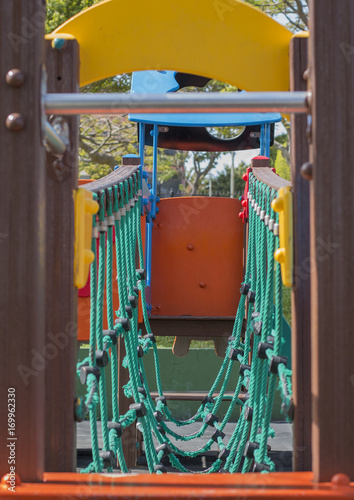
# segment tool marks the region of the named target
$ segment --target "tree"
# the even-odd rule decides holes
[[[115,115],[110,117],[84,116],[80,118],[79,151],[80,161],[79,170],[84,169],[91,177],[96,179],[108,174],[119,163],[120,157],[125,154],[138,152],[138,144],[136,130],[136,125],[128,120],[126,115]],[[99,2],[101,0],[47,0],[46,32],[50,33],[66,21],[83,10]],[[131,74],[125,74],[111,77],[101,81],[95,82],[80,89],[81,92],[129,92],[131,85]]]
[[[80,127],[80,169],[84,169],[94,178],[99,178],[113,170],[114,166],[120,163],[120,157],[128,153],[138,153],[138,144],[135,124],[129,122],[126,115],[115,115],[111,117],[82,117]],[[186,194],[195,195],[199,193],[205,183],[205,178],[215,168],[223,153],[215,153],[189,152],[181,151],[172,153],[159,150],[158,174],[160,183],[176,175],[180,175],[182,186]],[[245,0],[273,17],[277,17],[281,14],[285,17],[287,25],[295,32],[307,26],[307,0],[287,0],[283,1],[269,0]],[[84,9],[97,3],[102,0],[47,0],[47,12],[46,31],[51,32],[64,22]],[[131,85],[131,74],[126,74],[108,78],[102,81],[93,83],[81,89],[82,92],[129,92]],[[192,87],[180,90],[184,92],[204,92],[217,91],[221,92],[236,91],[237,89],[221,82],[212,80],[203,88]],[[274,145],[288,162],[289,156],[289,146],[290,141],[277,138]],[[228,139],[235,134],[235,129],[223,127],[217,130],[209,130]],[[146,166],[151,166],[152,161],[151,148],[146,148]],[[192,168],[186,173],[186,162],[189,157],[192,161]],[[289,124],[284,120],[285,127],[289,132]]]
[[[212,183],[212,195],[215,196],[230,197],[231,179],[231,167],[228,165],[224,165],[224,170],[215,177],[211,179]],[[235,197],[237,198],[242,195],[245,187],[245,183],[242,177],[246,170],[247,166],[245,162],[242,162],[235,168],[234,175]],[[208,195],[209,189],[209,184],[206,179],[203,183],[201,190],[201,194]]]
[[[69,19],[80,12],[84,9],[89,7],[99,2],[101,0],[47,0],[46,6],[47,12],[47,16],[45,25],[46,33],[50,33]]]
[[[282,17],[286,18],[285,26],[291,31],[295,32],[307,30],[308,26],[308,0],[244,0],[248,3],[260,9],[270,16],[278,18],[281,23],[283,21]]]

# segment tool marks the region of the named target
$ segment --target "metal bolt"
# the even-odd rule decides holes
[[[194,249],[194,245],[192,244],[188,244],[187,247],[188,250],[191,251]]]
[[[301,176],[305,179],[309,181],[313,179],[313,164],[309,162],[307,162],[301,167],[300,172]]]
[[[202,282],[200,282],[199,285],[200,288],[205,288],[206,287],[206,283]]]
[[[6,119],[6,125],[7,129],[11,131],[16,132],[23,130],[25,123],[24,119],[20,113],[13,113],[9,115],[8,115]]]
[[[25,80],[25,77],[23,73],[20,69],[10,69],[6,75],[6,82],[9,86],[14,87],[20,87],[24,84]]]

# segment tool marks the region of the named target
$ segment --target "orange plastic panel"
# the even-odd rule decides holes
[[[159,209],[153,228],[152,245],[152,266],[151,283],[152,315],[171,316],[188,315],[210,317],[235,316],[239,295],[239,290],[243,275],[243,225],[238,215],[242,205],[238,199],[205,197],[161,199]]]
[[[67,473],[44,473],[43,483],[23,483],[16,486],[14,493],[8,490],[6,484],[0,486],[0,498],[42,499],[51,500],[62,498],[71,499],[93,499],[97,500],[118,499],[130,500],[149,499],[169,500],[174,499],[189,499],[196,498],[200,500],[213,499],[217,500],[230,499],[238,499],[249,500],[265,498],[280,500],[289,500],[301,498],[314,499],[354,499],[354,483],[338,485],[333,482],[315,484],[311,472],[290,472],[292,473],[246,474],[211,474],[207,475],[189,474],[167,474],[159,475],[137,474],[111,475]]]

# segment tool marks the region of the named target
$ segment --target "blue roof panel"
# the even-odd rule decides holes
[[[163,125],[168,126],[206,127],[235,126],[257,125],[273,123],[281,121],[281,115],[278,113],[160,113],[156,114],[133,114],[129,115],[129,119],[134,122]],[[177,91],[179,87],[178,83],[175,78],[177,71],[141,71],[133,73],[131,94],[158,94]]]

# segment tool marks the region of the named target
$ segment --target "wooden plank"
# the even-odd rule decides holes
[[[312,145],[310,149],[310,158],[313,164],[313,180],[311,188],[311,260],[313,267],[311,286],[312,391],[312,440],[314,481],[328,481],[337,472],[344,473],[354,480],[354,434],[353,429],[354,399],[353,364],[354,342],[352,313],[353,307],[354,272],[354,140],[354,57],[354,2],[350,0],[312,0],[310,15],[310,46],[309,50],[310,84],[313,94],[311,103],[312,113]]]
[[[195,401],[203,401],[206,395],[206,392],[184,392],[166,391],[163,393],[167,400]],[[235,395],[231,392],[225,392],[222,401],[228,400]],[[150,392],[151,396],[153,399],[159,396],[159,392]],[[245,393],[240,393],[238,397],[241,401],[245,401]],[[212,396],[216,399],[219,395],[218,391]]]
[[[256,167],[252,165],[253,171],[254,176],[261,182],[273,189],[278,190],[282,188],[287,186],[291,186],[291,182],[288,181],[282,178],[271,170],[270,168],[266,167]]]
[[[45,470],[49,472],[67,472],[76,470],[76,439],[73,409],[76,387],[77,335],[77,290],[74,286],[73,264],[74,254],[74,214],[73,191],[77,186],[78,172],[78,116],[56,117],[55,120],[64,127],[68,127],[70,145],[64,156],[60,158],[48,153],[46,163],[46,186],[47,202],[46,221],[47,269],[46,292],[46,344],[52,348],[53,354],[47,365],[46,374],[46,451]],[[46,53],[46,63],[48,75],[48,92],[78,92],[79,70],[79,52],[78,43],[74,40],[67,40],[61,50],[52,49],[51,41],[45,41]]]
[[[0,297],[0,357],[1,373],[0,396],[0,447],[0,477],[9,471],[11,465],[23,481],[41,481],[44,468],[45,380],[46,349],[45,344],[45,183],[44,152],[41,141],[40,93],[45,11],[45,4],[40,0],[0,0],[0,120],[1,124],[0,145],[0,174],[2,190],[0,201],[0,274],[1,278]],[[8,407],[8,388],[15,388],[15,428],[7,430],[8,414],[14,407]],[[15,464],[8,463],[10,451],[15,453]],[[16,68],[19,72],[7,73]]]
[[[150,316],[149,321],[154,335],[159,336],[180,336],[203,337],[214,337],[221,336],[228,337],[232,334],[232,330],[234,322],[234,318],[230,317],[223,317],[219,318],[195,317],[188,316],[184,317],[178,316],[173,316],[169,317],[165,316]],[[142,324],[143,329],[146,333],[145,328]]]
[[[123,386],[126,385],[129,380],[129,370],[122,367],[122,363],[126,353],[123,337],[119,337],[118,342],[118,398],[120,415],[124,415],[129,409],[130,404],[134,403],[134,399],[125,397]],[[137,450],[136,446],[137,440],[137,431],[135,425],[131,425],[125,429],[121,439],[122,441],[124,455],[127,467],[132,468],[136,466],[137,456]]]
[[[112,172],[106,176],[102,178],[85,185],[85,189],[93,192],[97,192],[106,188],[111,187],[130,178],[133,174],[139,170],[139,166],[122,165],[116,170]]]
[[[306,134],[307,122],[307,116],[293,114],[291,118],[291,171],[293,191],[294,239],[294,287],[292,293],[292,383],[295,408],[295,420],[293,424],[293,467],[295,471],[310,471],[312,466],[311,455],[311,343],[310,339],[311,325],[310,297],[311,275],[309,271],[310,240],[309,227],[309,183],[301,176],[300,171],[303,164],[309,161],[309,148]],[[303,76],[308,64],[308,39],[297,37],[292,39],[290,47],[290,82],[292,91],[302,91],[307,90],[307,82]]]

